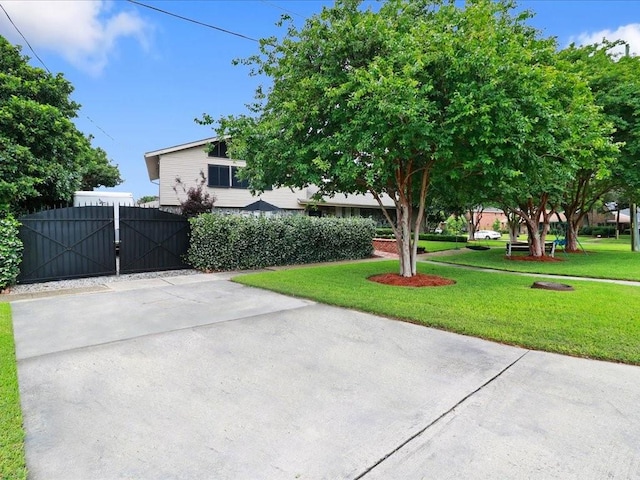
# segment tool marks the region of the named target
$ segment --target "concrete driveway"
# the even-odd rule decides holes
[[[225,275],[200,275],[111,284],[107,291],[12,302],[30,479],[461,479],[565,479],[640,478],[640,368],[524,350],[232,284]]]

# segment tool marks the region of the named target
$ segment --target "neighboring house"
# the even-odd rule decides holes
[[[261,212],[265,214],[276,212],[287,214],[304,213],[312,215],[344,217],[357,216],[371,217],[380,223],[384,223],[384,218],[380,208],[372,195],[337,195],[331,198],[323,198],[320,203],[312,198],[318,187],[313,186],[303,189],[277,188],[265,191],[259,196],[252,196],[246,181],[241,181],[236,178],[236,173],[245,165],[245,161],[228,158],[224,139],[208,138],[202,140],[149,152],[144,155],[149,179],[159,184],[159,207],[168,210],[177,209],[185,194],[179,187],[175,190],[178,178],[187,189],[198,184],[202,171],[206,178],[207,191],[215,197],[215,208],[220,211],[231,213],[242,213]],[[386,207],[393,209],[393,201],[386,195],[383,199]]]
[[[500,231],[508,231],[507,217],[502,209],[488,207],[482,210],[481,215],[482,215],[478,226],[478,230],[493,230],[496,219],[500,222]],[[555,213],[551,216],[550,221],[551,229],[557,229],[559,223],[563,223],[566,222],[566,218],[563,212]],[[526,233],[526,225],[521,225],[519,233],[523,234]],[[469,221],[469,215],[467,212],[465,216]],[[480,212],[476,211],[476,216]]]
[[[605,223],[609,225],[619,225],[622,230],[631,228],[631,209],[629,208],[619,210],[612,210],[608,212],[606,221]],[[640,210],[636,210],[636,218],[640,218]]]

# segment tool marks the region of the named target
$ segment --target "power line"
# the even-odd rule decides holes
[[[115,141],[115,139],[110,135],[96,123],[87,115],[85,115],[88,120],[93,124],[94,124],[96,128],[113,141]]]
[[[19,34],[25,42],[31,51],[34,55],[40,62],[48,73],[51,74],[51,72],[43,61],[38,55],[33,48],[29,42],[17,26],[13,21],[8,13],[2,4],[0,4],[0,7],[3,11],[11,24]]]
[[[11,24],[19,34],[34,55],[40,62],[43,66],[46,71],[51,75],[53,75],[49,69],[33,48],[25,36],[14,22],[2,4],[0,4],[0,8],[5,14]],[[105,135],[112,140],[115,141],[115,139],[110,135],[102,128],[87,115],[85,115],[88,120],[99,130]]]
[[[281,6],[267,0],[261,0],[261,2],[267,5],[285,12],[298,17],[302,17],[304,16],[300,14],[287,9]]]
[[[251,37],[216,26],[193,19],[176,14],[153,6],[142,3],[136,0],[126,0],[129,2],[170,16],[189,22],[235,36],[258,43],[259,43],[259,40]]]

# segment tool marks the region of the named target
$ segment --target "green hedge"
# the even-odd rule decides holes
[[[443,234],[439,234],[421,233],[419,235],[419,239],[428,241],[453,242],[461,242],[465,243],[469,240],[467,236],[460,236]],[[376,238],[395,238],[392,228],[376,228]]]
[[[19,271],[19,265],[21,261],[23,245],[21,241],[18,237],[19,222],[11,215],[6,215],[0,219],[0,291],[11,285],[15,284]]]
[[[371,255],[373,250],[372,241],[375,235],[375,224],[372,220],[356,217],[347,219],[310,217],[301,215],[282,217],[253,217],[234,215],[204,214],[190,220],[191,228],[190,246],[187,255],[187,262],[196,269],[207,271],[241,270],[262,268],[270,266],[313,263],[340,260],[365,258]]]
[[[593,236],[597,236],[599,235],[603,237],[615,237],[616,231],[616,226],[585,226],[580,229],[579,234],[589,236],[589,235]]]

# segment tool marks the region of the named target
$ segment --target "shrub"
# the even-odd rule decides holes
[[[614,237],[616,232],[616,226],[585,226],[580,229],[579,234],[582,235],[586,235],[606,237]]]
[[[206,177],[201,169],[199,178],[195,187],[187,188],[179,177],[175,178],[175,184],[172,189],[178,194],[178,187],[186,194],[186,199],[180,201],[180,208],[182,215],[188,218],[194,217],[204,213],[211,212],[214,206],[215,198],[205,190],[206,186]]]
[[[419,233],[419,239],[429,241],[452,242],[461,242],[466,243],[468,239],[467,236],[461,235],[434,234],[430,233]],[[389,238],[393,239],[395,237],[391,228],[376,228],[376,238]]]
[[[376,238],[394,238],[394,236],[393,229],[389,227],[379,227],[377,228],[376,229]]]
[[[451,242],[457,242],[466,243],[468,240],[467,236],[463,235],[434,234],[420,234],[419,237],[420,240],[430,241]]]
[[[205,214],[190,219],[191,229],[190,246],[187,255],[187,262],[196,269],[208,271],[239,270],[263,268],[269,266],[310,263],[363,258],[372,255],[372,240],[375,235],[375,224],[372,220],[356,217],[347,219],[310,217],[299,215],[284,217],[257,217],[234,215]]]
[[[19,271],[19,265],[21,261],[23,245],[18,236],[19,223],[12,215],[8,214],[0,218],[0,291],[11,285],[15,284]]]

